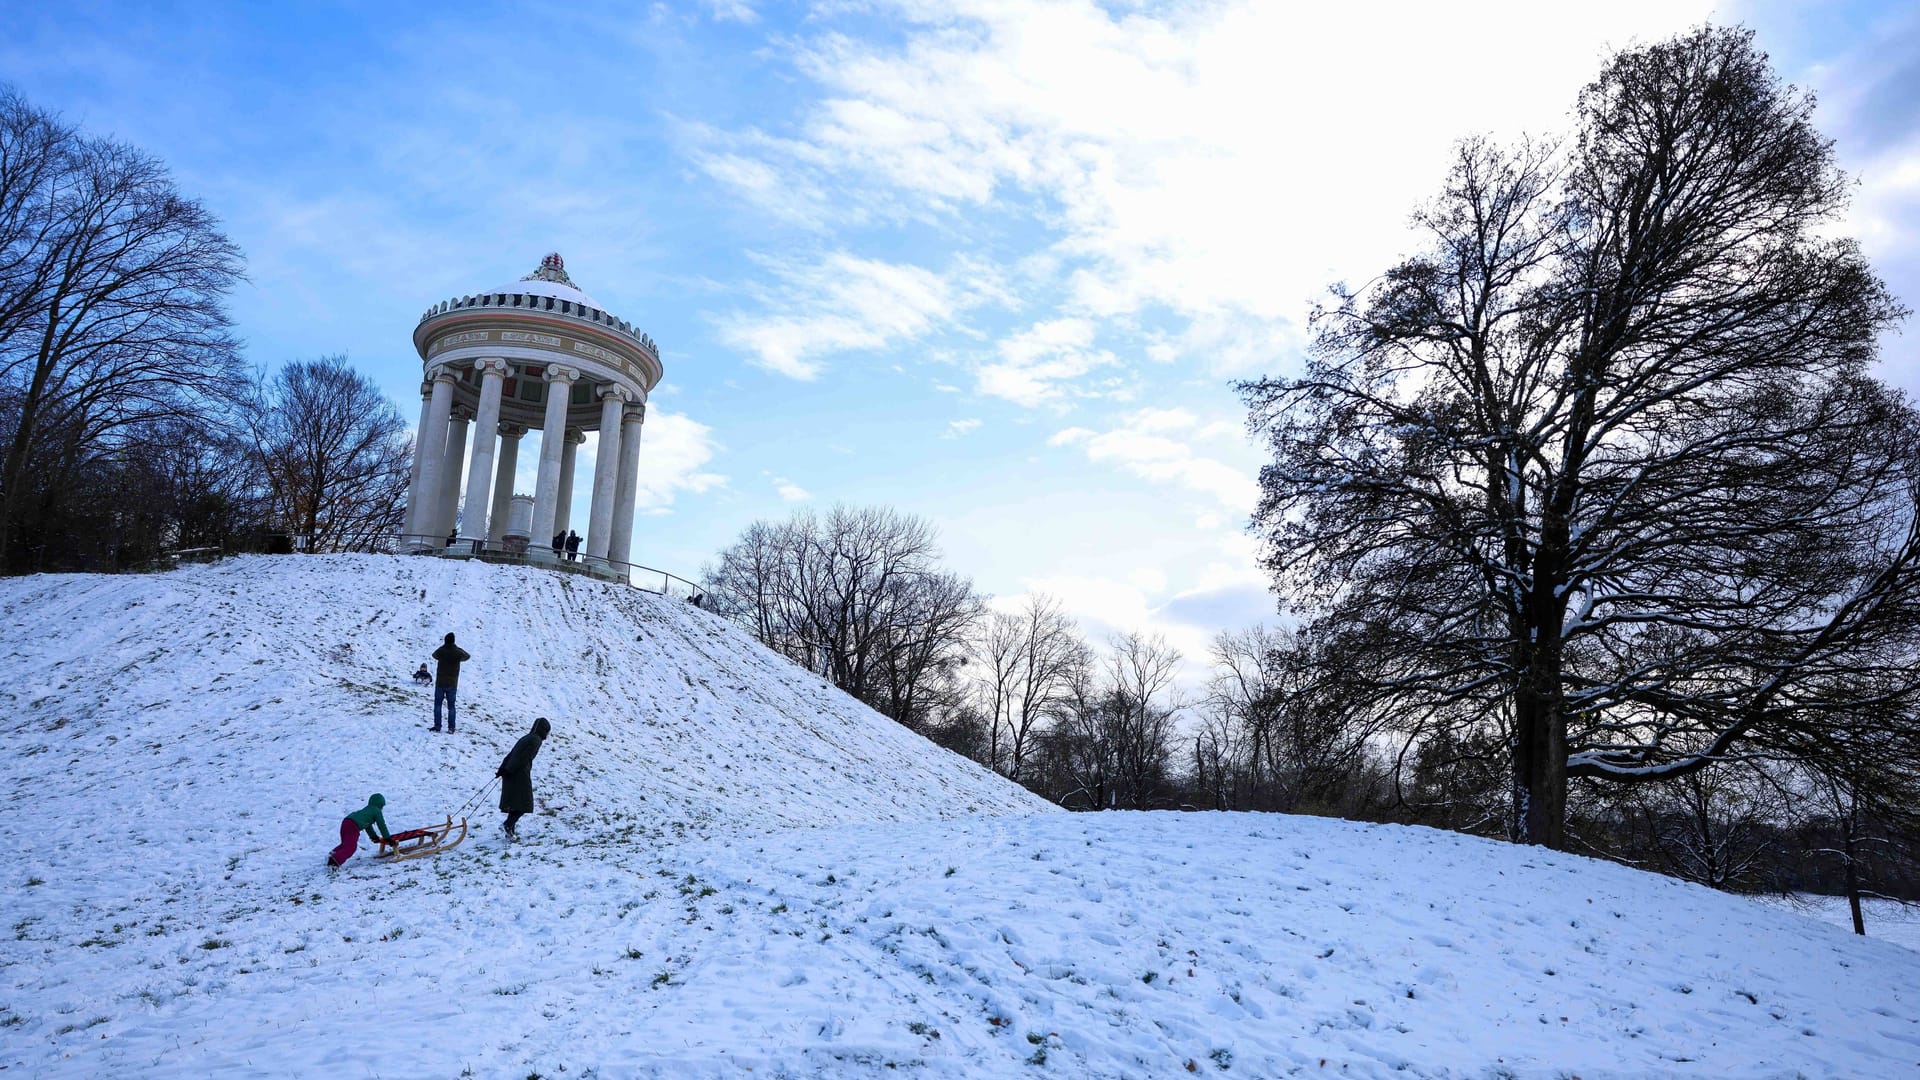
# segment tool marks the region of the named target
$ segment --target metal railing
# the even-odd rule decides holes
[[[516,538],[500,544],[476,538],[407,534],[397,537],[397,551],[404,554],[430,555],[443,558],[476,560],[490,563],[529,566],[627,584],[637,589],[680,599],[688,599],[700,595],[701,589],[695,583],[666,571],[634,563],[616,561],[578,551],[571,552],[546,546],[530,544]]]

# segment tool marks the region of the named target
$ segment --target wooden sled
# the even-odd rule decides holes
[[[373,858],[396,862],[435,854],[458,846],[467,836],[467,821],[464,817],[456,823],[450,816],[443,824],[409,830],[394,834],[388,840],[380,842],[381,849]]]

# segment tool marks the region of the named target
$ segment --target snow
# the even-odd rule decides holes
[[[1755,902],[1588,859],[1426,830],[1277,815],[1063,813],[866,710],[689,604],[548,572],[410,557],[251,558],[159,575],[0,580],[1,841],[19,854],[4,883],[10,934],[0,934],[0,1070],[39,1077],[368,1076],[936,1076],[1747,1077],[1912,1075],[1920,1066],[1916,952]],[[488,803],[473,839],[443,855],[390,866],[359,856],[331,875],[320,865],[342,815],[379,789],[396,829],[437,820],[473,794],[536,713],[556,723],[533,773],[542,808],[509,846]],[[469,651],[459,735],[426,733],[428,696],[405,679],[449,628]]]
[[[1863,919],[1868,936],[1920,951],[1920,906],[1889,899],[1867,898],[1863,900]],[[1756,901],[1768,906],[1797,913],[1852,932],[1852,916],[1846,897],[1814,894],[1794,894],[1784,897],[1770,895],[1755,897]]]
[[[557,282],[534,279],[516,281],[475,295],[511,295],[517,293],[532,296],[550,297],[559,300],[564,300],[606,312],[607,308],[577,288]]]

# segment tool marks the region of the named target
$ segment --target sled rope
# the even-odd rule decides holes
[[[486,793],[501,779],[497,776],[488,781],[481,789],[457,810],[456,814],[464,816],[470,808],[477,810]]]

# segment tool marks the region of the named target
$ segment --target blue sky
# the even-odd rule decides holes
[[[1363,281],[1408,250],[1407,213],[1436,189],[1449,144],[1468,133],[1554,132],[1608,48],[1663,37],[1709,18],[1752,24],[1783,75],[1820,93],[1819,122],[1861,183],[1848,228],[1910,306],[1920,302],[1920,12],[1899,2],[1723,4],[1630,0],[1564,17],[1537,3],[1350,5],[829,0],[814,6],[718,0],[702,4],[15,4],[0,52],[0,75],[38,104],[160,156],[219,216],[250,262],[232,307],[257,365],[343,352],[415,419],[420,366],[409,333],[427,305],[516,279],[557,250],[580,286],[660,342],[667,374],[649,410],[634,558],[690,577],[748,524],[809,505],[888,503],[936,522],[951,566],[1006,603],[1033,589],[1061,596],[1096,640],[1115,630],[1156,630],[1197,660],[1214,632],[1269,617],[1273,607],[1244,529],[1261,455],[1246,440],[1232,379],[1296,370],[1306,313],[1328,281]],[[1918,390],[1912,333],[1889,342],[1887,377]]]

